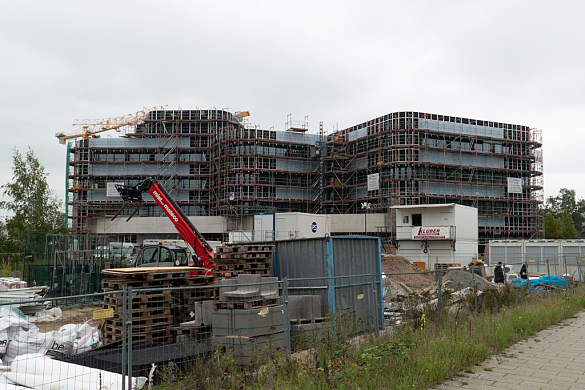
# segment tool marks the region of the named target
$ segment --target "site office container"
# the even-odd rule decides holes
[[[317,295],[321,296],[322,316],[343,312],[354,313],[359,321],[359,331],[376,327],[383,327],[383,295],[380,239],[376,237],[358,236],[337,236],[328,238],[300,239],[275,242],[274,274],[280,279],[290,278],[289,295]]]
[[[529,263],[529,271],[534,272],[549,273],[559,275],[570,275],[576,280],[583,281],[583,273],[585,270],[585,240],[491,240],[489,244],[489,249],[488,253],[490,265],[494,265],[501,261],[508,264],[514,264]]]

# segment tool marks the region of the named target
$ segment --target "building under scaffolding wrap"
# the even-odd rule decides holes
[[[478,207],[480,243],[495,238],[533,238],[543,234],[543,218],[538,212],[543,200],[542,147],[541,132],[525,126],[415,112],[395,112],[331,134],[308,134],[306,124],[288,126],[286,131],[263,130],[247,125],[240,117],[224,110],[158,110],[148,112],[143,123],[133,127],[117,138],[91,138],[78,140],[69,148],[68,201],[71,225],[74,232],[93,232],[92,220],[110,216],[123,205],[113,189],[112,183],[136,184],[146,177],[153,177],[163,184],[187,215],[223,219],[223,232],[245,228],[245,216],[263,212],[300,212],[334,214],[359,214],[363,202],[371,204],[370,213],[391,213],[390,207],[396,205],[455,203]],[[155,217],[163,214],[153,201],[149,199],[137,215]],[[356,233],[359,229],[345,224],[343,233]],[[379,179],[368,190],[368,177]],[[392,231],[390,223],[381,230]],[[209,239],[222,239],[216,233]]]

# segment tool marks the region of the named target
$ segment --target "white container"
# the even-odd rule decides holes
[[[330,234],[331,230],[331,221],[329,215],[322,215],[303,213],[277,213],[275,217],[275,235],[277,240],[301,238],[320,238]]]

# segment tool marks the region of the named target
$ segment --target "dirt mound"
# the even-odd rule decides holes
[[[392,288],[393,286],[392,280],[404,284],[410,291],[417,293],[427,289],[435,283],[435,279],[431,273],[425,273],[418,267],[409,262],[410,261],[403,257],[397,256],[387,256],[382,258],[382,272],[387,275],[384,281],[384,286]]]
[[[462,270],[449,270],[444,277],[444,288],[454,291],[458,291],[468,287],[473,287],[473,276],[470,272]],[[475,279],[476,288],[480,290],[488,289],[493,287],[491,283],[482,277],[476,274]]]

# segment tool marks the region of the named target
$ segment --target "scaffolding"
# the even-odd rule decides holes
[[[540,211],[543,200],[542,136],[540,131],[525,126],[415,112],[396,112],[332,134],[328,143],[328,172],[324,174],[333,181],[334,189],[330,209],[334,212],[346,212],[357,213],[359,202],[371,203],[378,212],[387,212],[388,206],[442,203],[457,203],[479,208],[480,241],[501,237],[538,238],[543,234],[543,219]],[[367,177],[374,172],[380,175],[379,190],[367,191]],[[510,179],[520,183],[520,191],[510,191]],[[346,162],[350,155],[356,160],[352,167]]]
[[[141,122],[118,138],[80,138],[68,151],[70,158],[68,176],[68,203],[73,232],[89,232],[91,217],[112,215],[121,205],[121,199],[106,190],[117,182],[133,186],[146,177],[153,177],[163,184],[188,216],[225,216],[227,223],[226,232],[243,229],[244,216],[268,212],[300,212],[333,214],[362,213],[361,203],[371,203],[370,212],[390,213],[390,206],[444,203],[457,203],[478,208],[480,241],[505,237],[538,238],[544,233],[541,209],[543,198],[542,132],[526,126],[417,112],[394,112],[345,129],[326,133],[321,122],[318,134],[309,134],[308,119],[297,123],[288,115],[284,131],[266,130],[251,125],[244,119],[246,115],[220,110],[160,110],[149,111]],[[158,216],[162,213],[152,200],[139,211],[141,216]],[[368,176],[379,175],[379,187],[368,191]]]
[[[90,221],[92,217],[113,215],[122,204],[117,194],[107,192],[116,183],[134,185],[147,177],[153,177],[163,184],[188,216],[226,216],[228,221],[227,231],[241,229],[243,217],[257,212],[294,211],[311,213],[317,191],[313,186],[319,164],[315,160],[317,135],[307,134],[308,122],[285,131],[263,130],[244,121],[245,114],[235,115],[224,110],[158,110],[148,112],[143,121],[130,131],[117,138],[94,138],[78,140],[70,149],[72,154],[68,178],[68,204],[71,209],[71,225],[74,232],[91,232]],[[161,216],[161,211],[154,202],[148,199],[139,216]]]

